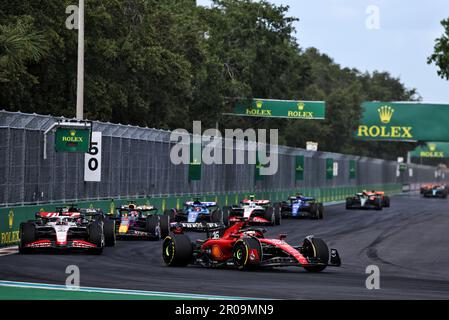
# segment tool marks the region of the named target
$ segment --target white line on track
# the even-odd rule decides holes
[[[8,281],[0,280],[0,287],[13,287],[33,289],[54,290],[77,292],[87,292],[92,293],[113,294],[132,295],[141,296],[153,296],[169,298],[188,299],[218,300],[262,300],[258,298],[239,297],[207,295],[183,293],[163,292],[119,289],[115,289],[91,287],[80,287],[79,289],[75,289],[62,285],[22,282]]]

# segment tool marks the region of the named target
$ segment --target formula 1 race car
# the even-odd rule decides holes
[[[309,217],[315,219],[323,219],[324,208],[322,203],[316,201],[316,199],[312,197],[306,197],[301,194],[296,194],[298,195],[290,197],[288,201],[284,201],[280,203],[281,210],[281,214],[283,218],[292,217]]]
[[[421,187],[421,194],[426,198],[441,198],[446,199],[448,195],[448,190],[446,186],[444,185],[434,184],[432,185],[426,185]]]
[[[162,248],[163,259],[167,266],[178,266],[182,267],[191,264],[207,267],[223,267],[232,266],[242,270],[258,268],[281,267],[293,266],[302,267],[310,272],[319,272],[330,266],[340,266],[341,262],[337,249],[330,249],[322,239],[311,236],[306,237],[300,246],[292,246],[285,242],[286,235],[280,235],[278,239],[268,239],[264,237],[265,230],[249,225],[248,219],[239,217],[239,221],[232,226],[224,230],[210,230],[207,240],[198,240],[192,243],[189,237],[181,233],[172,233],[164,240]]]
[[[169,215],[172,223],[184,222],[188,223],[185,225],[186,229],[189,224],[192,229],[197,229],[198,223],[202,224],[203,222],[208,223],[212,223],[221,224],[223,221],[223,213],[218,207],[217,202],[203,202],[197,199],[194,201],[189,201],[184,203],[184,209],[170,209],[165,211],[165,215]]]
[[[96,254],[100,254],[105,246],[114,246],[116,241],[115,228],[115,222],[104,215],[101,209],[80,209],[70,205],[69,207],[57,208],[55,212],[40,212],[35,214],[35,220],[31,220],[20,224],[20,234],[19,253],[30,253],[38,249],[82,249]]]
[[[157,215],[158,209],[153,206],[138,206],[134,204],[122,205],[112,217],[110,218],[116,221],[116,229],[117,237],[121,238],[130,237],[140,238],[152,240],[159,240],[164,238],[170,233],[170,217],[166,215]]]
[[[273,207],[270,200],[256,200],[254,195],[250,195],[249,199],[242,200],[239,206],[225,207],[223,209],[223,221],[226,226],[228,226],[239,221],[243,217],[248,219],[248,223],[252,224],[273,225],[280,225],[281,221],[281,210],[278,204]]]
[[[368,209],[372,208],[376,210],[382,210],[385,205],[383,198],[383,195],[375,192],[364,191],[355,195],[356,196],[346,198],[346,209],[361,209],[365,208]]]

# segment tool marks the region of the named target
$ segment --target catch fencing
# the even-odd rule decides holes
[[[56,152],[54,148],[54,133],[47,135],[47,159],[43,158],[44,148],[44,131],[54,123],[64,118],[16,112],[0,111],[0,206],[5,207],[34,204],[103,200],[112,199],[146,198],[183,195],[200,195],[223,194],[233,192],[270,192],[283,190],[364,186],[371,185],[414,184],[439,180],[448,180],[449,175],[439,172],[433,167],[411,164],[403,171],[398,170],[398,162],[332,153],[307,151],[303,149],[279,146],[279,171],[274,175],[265,177],[261,180],[255,180],[256,165],[252,164],[231,165],[225,164],[202,165],[202,177],[200,181],[189,181],[189,165],[173,165],[170,159],[170,151],[175,143],[170,141],[170,132],[161,130],[109,123],[93,122],[93,131],[102,132],[102,159],[101,182],[84,182],[84,154],[73,154]],[[302,180],[295,180],[295,160],[297,155],[304,156],[304,171]],[[338,175],[330,178],[325,174],[328,168],[326,159],[331,159],[338,164]],[[350,171],[351,159],[356,163],[356,176],[351,178]]]

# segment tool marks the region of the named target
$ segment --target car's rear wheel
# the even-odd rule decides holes
[[[172,222],[176,222],[176,210],[172,209],[167,209],[164,211],[164,215],[168,215],[170,217],[170,221]]]
[[[383,206],[382,199],[379,197],[374,200],[375,209],[378,210],[382,210],[383,208]]]
[[[36,239],[36,231],[35,227],[32,223],[28,222],[20,224],[20,236],[19,249],[19,253],[23,254],[27,254],[31,252],[31,249],[24,247],[28,244],[32,243],[37,240]]]
[[[223,221],[223,214],[221,210],[217,209],[218,210],[214,210],[211,214],[211,222],[214,223],[222,223]]]
[[[251,238],[243,238],[239,240],[234,244],[233,251],[233,260],[235,265],[241,270],[247,270],[255,268],[259,266],[262,258],[262,250],[260,242],[255,238]]]
[[[224,207],[222,211],[223,219],[223,223],[225,226],[229,226],[230,222],[229,223],[229,219],[231,208],[229,207]]]
[[[390,200],[389,196],[384,196],[384,200],[383,198],[384,203],[384,207],[389,208],[390,206]]]
[[[302,248],[302,253],[306,258],[310,258],[314,262],[322,263],[325,265],[305,266],[304,265],[304,269],[310,272],[321,272],[326,268],[329,261],[329,251],[328,247],[325,242],[321,238],[305,238]]]
[[[115,221],[111,219],[107,218],[105,219],[104,220],[104,224],[103,228],[104,232],[105,245],[109,247],[114,246],[115,246],[116,242],[116,232]]]
[[[169,235],[170,231],[170,216],[166,214],[159,216],[160,220],[160,234],[162,239],[163,239]]]
[[[267,223],[272,226],[276,225],[275,224],[275,213],[273,207],[267,207],[264,214],[264,218],[268,221]]]
[[[319,214],[319,219],[323,219],[324,217],[324,207],[322,203],[320,203],[318,204]]]
[[[182,267],[187,266],[192,261],[193,251],[192,244],[188,236],[181,234],[171,234],[165,238],[163,243],[162,250],[163,259],[167,266],[171,266]]]
[[[160,221],[159,216],[155,215],[151,215],[147,217],[146,224],[146,232],[147,232],[156,240],[160,240],[161,238],[161,234]]]
[[[97,222],[93,222],[89,224],[88,229],[88,242],[92,243],[92,244],[96,245],[96,248],[91,249],[91,252],[95,254],[100,254],[103,252],[104,244],[104,234],[102,226]]]
[[[353,198],[346,198],[346,209],[349,210],[351,209],[353,204],[352,199]]]
[[[281,207],[279,203],[275,204],[274,210],[275,218],[275,225],[280,225],[281,223],[281,216],[282,218],[281,211]]]
[[[319,205],[316,203],[312,203],[314,204],[311,204],[310,210],[311,218],[314,219],[319,219],[320,215]]]

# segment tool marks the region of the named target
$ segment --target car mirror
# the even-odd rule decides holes
[[[279,234],[278,238],[280,238],[278,239],[282,241],[288,236],[286,234]]]

